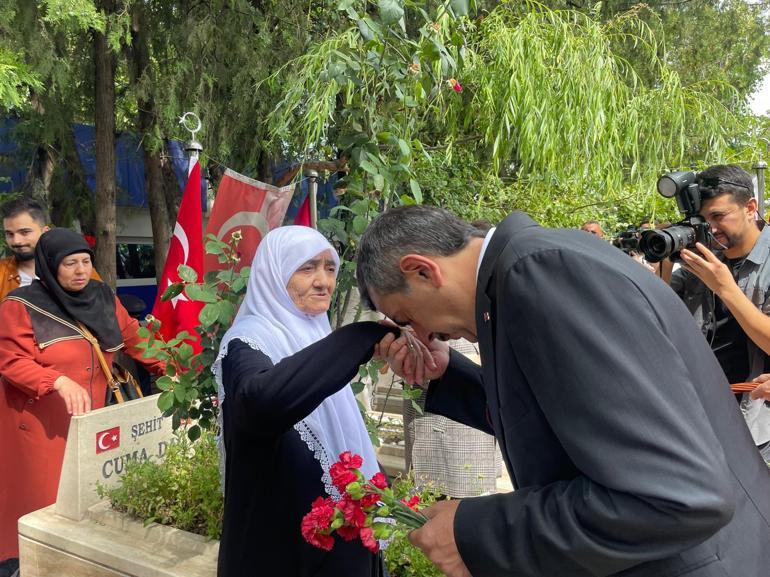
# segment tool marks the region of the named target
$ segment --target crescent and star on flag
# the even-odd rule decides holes
[[[187,265],[189,253],[189,243],[187,235],[180,223],[178,221],[175,226],[172,238],[176,238],[181,245],[184,257],[182,263],[183,264]],[[189,300],[183,292],[171,299],[172,306],[175,310],[178,301],[189,302]],[[168,286],[172,285],[171,279],[168,279]]]

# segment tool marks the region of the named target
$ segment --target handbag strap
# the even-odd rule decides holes
[[[99,346],[98,341],[84,324],[78,322],[78,325],[83,335],[91,344],[95,352],[102,370],[104,373],[109,385],[114,388],[115,380],[111,370],[107,363]]]

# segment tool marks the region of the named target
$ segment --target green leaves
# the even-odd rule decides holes
[[[378,0],[378,9],[380,17],[383,23],[387,25],[398,23],[404,16],[404,10],[402,4],[399,0]]]
[[[460,17],[468,15],[469,9],[469,4],[468,0],[449,0],[449,4],[455,16]]]
[[[214,287],[207,287],[194,284],[190,284],[185,287],[185,294],[192,300],[207,303],[214,303],[219,299]]]
[[[208,328],[212,326],[219,318],[219,308],[216,303],[208,304],[202,308],[199,314],[199,320],[201,324],[204,328]]]
[[[170,285],[163,293],[160,300],[167,301],[174,298],[180,294],[186,289],[184,283],[176,283]]]
[[[410,179],[409,183],[412,194],[414,198],[417,203],[421,203],[423,198],[421,188],[418,182],[414,179]]]
[[[205,275],[203,282],[198,282],[197,273],[188,267],[180,267],[179,272],[182,282],[172,285],[165,291],[164,298],[172,298],[184,293],[189,300],[204,303],[198,318],[200,325],[195,329],[202,349],[197,355],[191,341],[194,337],[184,330],[168,341],[155,333],[159,328],[156,320],[147,328],[140,329],[141,335],[149,340],[140,348],[146,348],[145,356],[166,360],[166,374],[157,380],[157,386],[162,392],[158,399],[158,407],[166,416],[172,416],[172,428],[185,427],[189,440],[194,441],[201,435],[201,431],[216,427],[216,409],[211,400],[217,396],[217,386],[210,368],[215,359],[222,336],[231,325],[250,273],[249,266],[236,272],[238,236],[230,238],[228,242],[220,242],[209,235],[207,244],[210,254],[217,254],[228,266],[219,271],[213,271]]]
[[[196,282],[198,278],[197,273],[194,269],[189,266],[185,265],[178,265],[178,271],[179,277],[184,281],[188,283],[192,283]]]
[[[369,222],[366,218],[356,215],[353,220],[353,228],[355,232],[359,235],[363,234],[369,223]]]

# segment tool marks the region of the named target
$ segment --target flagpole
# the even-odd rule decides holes
[[[194,112],[186,112],[180,117],[179,122],[184,128],[190,132],[190,140],[186,143],[185,150],[188,154],[188,175],[189,175],[195,163],[199,161],[199,156],[203,149],[201,144],[196,140],[196,133],[201,130],[202,124],[200,119]],[[188,124],[188,119],[190,119],[197,124],[192,129]]]
[[[304,173],[305,178],[308,180],[308,192],[310,201],[309,205],[310,209],[310,224],[312,228],[317,229],[317,197],[318,175],[317,171],[308,169]]]

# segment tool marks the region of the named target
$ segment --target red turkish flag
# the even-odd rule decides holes
[[[249,178],[228,168],[219,184],[214,203],[205,233],[212,234],[224,242],[228,242],[233,232],[240,230],[242,235],[238,248],[240,259],[236,269],[251,265],[256,250],[263,237],[270,230],[281,226],[295,187],[291,184],[280,188]],[[224,265],[220,264],[216,256],[207,254],[205,258],[205,271],[220,270]]]
[[[306,197],[299,209],[295,217],[293,225],[297,225],[311,227],[310,196],[309,191]]]
[[[174,338],[180,331],[187,331],[193,336],[192,343],[195,353],[200,352],[200,339],[194,328],[199,325],[198,317],[204,303],[192,301],[183,293],[167,301],[161,301],[162,294],[171,284],[179,282],[178,266],[184,264],[196,271],[200,283],[203,279],[203,247],[200,162],[191,160],[190,170],[169,248],[152,313],[162,323],[160,333],[167,340]]]
[[[96,433],[96,455],[112,449],[118,448],[120,445],[120,427],[118,426]]]

